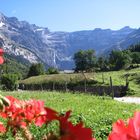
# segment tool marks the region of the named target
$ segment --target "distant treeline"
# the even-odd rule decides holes
[[[140,44],[135,44],[137,45],[132,45],[127,49],[130,50],[132,52],[140,52]]]
[[[81,50],[76,53],[75,52],[74,59],[75,63],[76,67],[75,66],[75,71],[108,71],[124,69],[129,69],[137,67],[139,67],[140,63],[140,44],[136,44],[138,45],[131,45],[128,49],[122,50],[112,50],[109,55],[105,57],[103,56],[97,58],[95,55],[95,51],[93,50],[85,50],[87,51]]]

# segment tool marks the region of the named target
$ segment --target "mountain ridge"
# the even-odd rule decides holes
[[[75,52],[79,51],[81,49],[85,50],[88,49],[93,49],[95,50],[97,55],[101,55],[113,49],[123,49],[128,47],[131,43],[135,44],[135,43],[139,42],[140,38],[139,36],[140,32],[139,29],[134,29],[127,26],[119,30],[104,29],[98,28],[97,28],[93,30],[86,30],[71,32],[66,32],[60,31],[52,32],[46,27],[41,27],[37,26],[34,24],[29,24],[28,22],[24,21],[20,21],[15,17],[7,17],[0,13],[0,44],[6,51],[10,51],[7,53],[11,53],[16,55],[20,55],[25,59],[26,59],[31,63],[42,62],[47,66],[56,67],[60,69],[70,69],[74,68],[73,56]],[[16,45],[15,49],[20,51],[14,51],[16,50],[12,47]],[[15,54],[15,52],[19,52],[17,53]],[[8,44],[13,44],[11,45]]]

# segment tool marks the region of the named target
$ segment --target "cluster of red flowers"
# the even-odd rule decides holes
[[[69,120],[71,112],[72,111],[68,111],[63,115],[61,115],[57,112],[51,109],[44,106],[44,102],[39,100],[35,100],[23,101],[17,99],[11,96],[7,96],[7,97],[0,96],[0,106],[1,110],[0,112],[0,116],[7,119],[7,124],[5,127],[2,122],[1,124],[0,122],[0,131],[1,133],[5,133],[8,131],[9,127],[12,128],[13,133],[13,137],[21,128],[28,128],[28,126],[32,123],[33,123],[37,126],[42,126],[44,123],[47,126],[48,123],[56,119],[59,123],[60,130],[60,134],[61,135],[57,136],[51,132],[46,136],[46,140],[95,140],[95,138],[92,138],[92,132],[90,128],[85,128],[82,122],[79,123],[75,125],[71,124],[73,123]],[[108,135],[108,140],[140,140],[140,112],[136,112],[133,118],[128,119],[128,121],[126,122],[122,121],[124,120],[119,120],[115,123],[113,125],[113,129],[109,136]],[[28,139],[29,136],[25,137],[29,140],[33,140],[30,138]]]
[[[69,119],[71,111],[66,112],[66,114],[65,115],[61,115],[57,112],[51,109],[44,106],[44,102],[39,100],[35,100],[23,101],[17,99],[11,96],[9,96],[2,98],[7,104],[8,105],[4,105],[4,103],[2,109],[0,113],[0,116],[7,119],[7,124],[5,127],[1,122],[0,125],[0,130],[2,133],[6,133],[8,131],[9,127],[12,128],[13,134],[14,135],[22,128],[26,128],[32,123],[33,123],[38,126],[42,126],[43,124],[47,124],[46,125],[50,122],[54,120],[56,120],[59,122],[60,126],[60,136],[58,137],[54,135],[56,134],[49,134],[47,140],[52,140],[50,139],[58,140],[94,140],[96,139],[92,138],[92,132],[90,128],[86,128],[84,127],[82,122],[76,125],[73,125],[71,121],[69,121]]]
[[[2,56],[4,52],[2,48],[0,48],[0,64],[3,64],[4,62],[4,60]]]
[[[128,120],[126,123],[122,120],[118,120],[117,122],[113,124],[113,129],[111,133],[108,138],[108,140],[140,140],[140,112],[135,112],[134,117],[129,119]]]

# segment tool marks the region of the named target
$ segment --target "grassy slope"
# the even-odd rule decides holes
[[[85,74],[87,79],[89,80],[93,80],[97,81],[97,84],[101,85],[109,85],[109,79],[111,75],[113,81],[113,85],[125,85],[126,81],[126,79],[125,75],[127,74],[131,75],[129,77],[129,82],[130,80],[129,86],[131,91],[129,92],[135,94],[135,96],[140,96],[140,82],[137,81],[140,79],[140,68],[136,68],[138,69],[134,69],[126,71],[125,70],[119,71],[108,72],[100,73],[87,73]],[[22,82],[26,84],[35,83],[45,83],[49,81],[65,82],[65,81],[69,82],[74,80],[76,82],[84,79],[84,76],[80,73],[76,74],[63,74],[47,75],[43,75],[29,78],[22,81]],[[101,82],[103,82],[102,78],[102,74],[104,75],[104,79],[105,83],[104,84]]]
[[[140,110],[140,105],[122,103],[115,101],[114,102],[111,98],[97,97],[89,95],[81,94],[60,93],[56,92],[19,92],[15,93],[11,92],[10,93],[6,92],[7,93],[2,93],[0,94],[7,95],[11,95],[21,99],[37,99],[44,100],[46,105],[47,106],[52,108],[58,111],[66,111],[71,109],[73,111],[72,115],[72,119],[74,123],[82,119],[85,122],[86,126],[92,128],[92,130],[94,130],[97,140],[106,139],[106,137],[111,129],[112,123],[121,118],[123,119],[127,119],[129,117],[133,115],[134,111],[139,110]],[[34,130],[36,135],[39,135],[38,131]]]
[[[0,67],[3,71],[5,73],[19,73],[24,77],[26,77],[26,73],[28,72],[29,66],[30,65],[29,62],[28,62],[25,60],[19,57],[14,56],[6,54],[4,56],[5,61],[3,65],[0,66]]]
[[[111,75],[113,82],[113,84],[116,85],[125,85],[126,83],[126,79],[125,75],[129,75],[128,80],[129,78],[129,82],[130,94],[133,94],[135,96],[140,96],[140,82],[138,82],[140,79],[140,68],[136,68],[138,69],[134,69],[126,71],[125,70],[119,71],[109,72],[105,72],[104,75],[105,83],[108,84],[109,84],[109,78]],[[97,78],[99,82],[102,82],[102,74],[100,73],[99,72],[96,76],[96,80]]]

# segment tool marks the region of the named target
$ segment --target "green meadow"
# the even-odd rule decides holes
[[[26,100],[33,99],[42,100],[44,101],[46,106],[52,108],[57,111],[61,113],[63,113],[69,110],[72,110],[71,119],[74,124],[82,120],[84,123],[86,127],[90,127],[93,131],[93,133],[97,140],[106,140],[107,136],[111,130],[112,128],[112,123],[119,119],[122,119],[127,120],[127,118],[131,117],[136,110],[140,110],[140,105],[133,104],[121,103],[117,101],[112,100],[110,97],[102,97],[76,93],[75,94],[69,93],[52,92],[38,91],[39,92],[30,91],[26,92],[21,91],[17,92],[1,92],[1,94],[5,96],[7,95],[11,95],[19,99]],[[44,128],[45,127],[39,128],[37,128],[33,126],[32,125],[31,130],[36,138],[39,140],[40,136],[49,131]],[[54,130],[55,132],[56,127],[52,123],[52,127],[51,124],[49,130]],[[7,134],[7,139],[12,140],[10,137],[10,134]]]
[[[22,83],[26,85],[31,85],[35,84],[37,85],[46,84],[46,85],[53,82],[57,83],[61,85],[62,83],[64,86],[65,82],[75,84],[79,83],[81,84],[84,80],[86,77],[87,83],[89,83],[91,85],[110,85],[110,76],[112,77],[113,85],[125,85],[126,83],[126,79],[128,76],[129,83],[129,87],[128,96],[140,96],[140,68],[136,68],[138,69],[126,70],[116,71],[104,72],[100,72],[84,73],[84,76],[82,73],[66,74],[60,74],[46,75],[34,76],[24,80],[23,80],[18,83]]]

